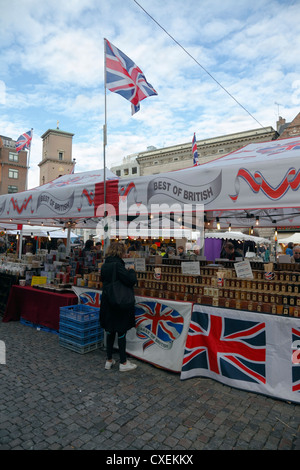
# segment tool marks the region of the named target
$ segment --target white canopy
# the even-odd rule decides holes
[[[221,232],[217,231],[219,232],[206,232],[205,234],[205,238],[229,239],[233,240],[246,241],[252,241],[256,243],[260,243],[271,244],[271,241],[265,238],[255,236],[233,231]]]
[[[234,227],[249,227],[255,224],[256,217],[259,217],[259,226],[300,226],[300,198],[298,193],[300,185],[300,137],[250,144],[241,149],[220,158],[198,166],[171,172],[125,179],[119,179],[107,169],[106,174],[106,202],[118,212],[121,203],[126,203],[128,207],[136,207],[136,213],[144,207],[151,214],[166,213],[175,204],[182,208],[189,207],[190,212],[194,213],[197,206],[203,207],[209,220],[219,217],[221,225],[228,227],[229,223]],[[89,172],[65,175],[47,184],[24,192],[0,196],[0,223],[8,223],[27,224],[28,220],[37,225],[43,222],[49,225],[53,223],[63,226],[69,222],[78,227],[95,227],[98,221],[97,209],[103,202],[104,186],[102,169]]]
[[[61,228],[69,224],[84,228],[95,227],[98,221],[97,210],[104,202],[104,170],[96,170],[87,172],[64,175],[50,182],[38,187],[23,192],[4,195],[0,195],[0,224],[8,227],[9,223],[24,225],[30,223],[37,225],[52,225],[52,230],[56,226]],[[118,205],[118,179],[116,175],[106,168],[106,196],[110,204]]]
[[[221,223],[228,227],[229,223],[234,227],[249,227],[254,226],[258,216],[260,226],[300,226],[300,198],[298,193],[300,185],[300,137],[250,144],[241,149],[214,160],[198,166],[172,172],[121,180],[122,194],[127,194],[127,204],[143,204],[149,211],[150,206],[166,204],[170,206],[174,204],[195,206],[202,204],[208,219],[219,217]]]
[[[295,233],[289,237],[281,238],[277,240],[279,241],[277,242],[286,244],[291,242],[295,244],[300,244],[300,233]]]

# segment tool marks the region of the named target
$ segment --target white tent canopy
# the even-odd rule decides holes
[[[209,221],[219,217],[221,226],[244,227],[254,226],[256,217],[259,217],[259,225],[272,227],[281,226],[291,227],[300,225],[300,200],[298,191],[300,186],[300,137],[251,144],[220,158],[198,166],[171,172],[125,179],[119,179],[110,171],[106,169],[106,203],[118,211],[121,202],[126,202],[127,207],[146,208],[148,213],[157,214],[166,213],[174,203],[183,209],[188,206],[193,213],[198,206],[202,207]],[[103,205],[104,183],[104,170],[96,170],[89,172],[65,175],[47,184],[24,192],[0,196],[0,224],[6,223],[27,224],[29,219],[34,225],[39,225],[43,222],[48,225],[56,224],[59,228],[69,223],[77,227],[95,228],[100,216],[97,212],[98,207]]]
[[[104,201],[104,170],[96,170],[82,173],[70,174],[64,175],[50,182],[38,187],[23,192],[4,195],[0,195],[0,224],[8,227],[9,223],[24,225],[30,223],[37,225],[51,225],[52,229],[61,228],[68,225],[86,228],[94,228],[98,221],[97,209]],[[116,175],[106,168],[106,198],[109,199],[111,204],[118,204],[118,179]]]
[[[286,244],[291,242],[295,244],[300,244],[300,233],[295,233],[289,237],[281,238],[277,240],[279,241],[277,242]]]
[[[271,244],[271,240],[262,237],[258,237],[251,235],[245,234],[241,232],[229,231],[225,232],[206,232],[205,234],[205,238],[229,239],[233,240],[242,241],[252,241],[259,244]]]
[[[201,165],[167,173],[120,180],[123,190],[123,194],[127,193],[127,204],[142,204],[148,208],[164,204],[171,206],[173,204],[196,206],[202,205],[208,219],[212,220],[219,216],[221,225],[228,227],[229,223],[234,227],[250,227],[255,225],[256,217],[259,217],[259,226],[275,227],[279,225],[288,226],[300,226],[300,198],[298,194],[300,183],[300,138],[291,138],[274,141],[250,144],[241,149],[219,158]]]

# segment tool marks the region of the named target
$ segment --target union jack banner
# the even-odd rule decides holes
[[[193,161],[193,166],[195,166],[199,165],[198,155],[197,148],[196,137],[194,132],[194,134],[192,142]]]
[[[183,328],[183,317],[174,309],[157,301],[141,302],[137,304],[135,309],[136,329],[136,333],[139,338],[146,340],[143,345],[143,350],[144,350],[155,344],[164,349],[171,349],[173,342],[181,335]]]
[[[205,368],[215,373],[238,380],[265,383],[265,368],[266,350],[265,323],[256,321],[252,322],[248,320],[240,320],[212,315],[202,312],[196,312],[191,321],[189,335],[187,339],[185,353],[183,361],[183,370],[188,363],[193,362],[195,367]]]
[[[216,307],[194,304],[182,362],[181,376],[182,380],[200,376],[211,378],[229,386],[282,399],[300,403],[300,337],[299,318],[253,312],[234,310],[227,308]]]
[[[152,85],[148,83],[145,76],[139,67],[128,57],[121,51],[105,39],[105,53],[106,75],[106,88],[113,92],[118,93],[126,99],[131,102],[132,115],[139,111],[140,107],[140,101],[150,96],[157,94]]]
[[[32,138],[32,130],[29,131],[19,136],[16,142],[16,151],[19,152],[22,150],[29,149],[30,149],[31,142]]]

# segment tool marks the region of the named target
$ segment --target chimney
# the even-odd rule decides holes
[[[280,128],[285,125],[286,121],[285,119],[280,116],[279,117],[279,118],[276,124],[276,129],[279,134],[280,134]]]

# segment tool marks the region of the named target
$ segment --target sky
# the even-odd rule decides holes
[[[110,168],[121,163],[126,156],[147,150],[150,145],[160,148],[192,142],[194,131],[198,140],[269,126],[276,128],[276,122],[281,115],[289,123],[300,112],[300,0],[180,0],[70,0],[63,2],[59,0],[0,0],[0,134],[16,139],[21,134],[33,128],[28,188],[39,186],[39,163],[42,158],[42,134],[49,129],[56,129],[58,120],[60,129],[73,134],[73,156],[76,160],[75,173],[103,168],[103,127],[105,120],[105,98],[106,94],[107,126],[106,167]],[[131,116],[131,103],[117,94],[104,89],[104,37],[138,65],[158,94],[142,100],[140,111]]]

